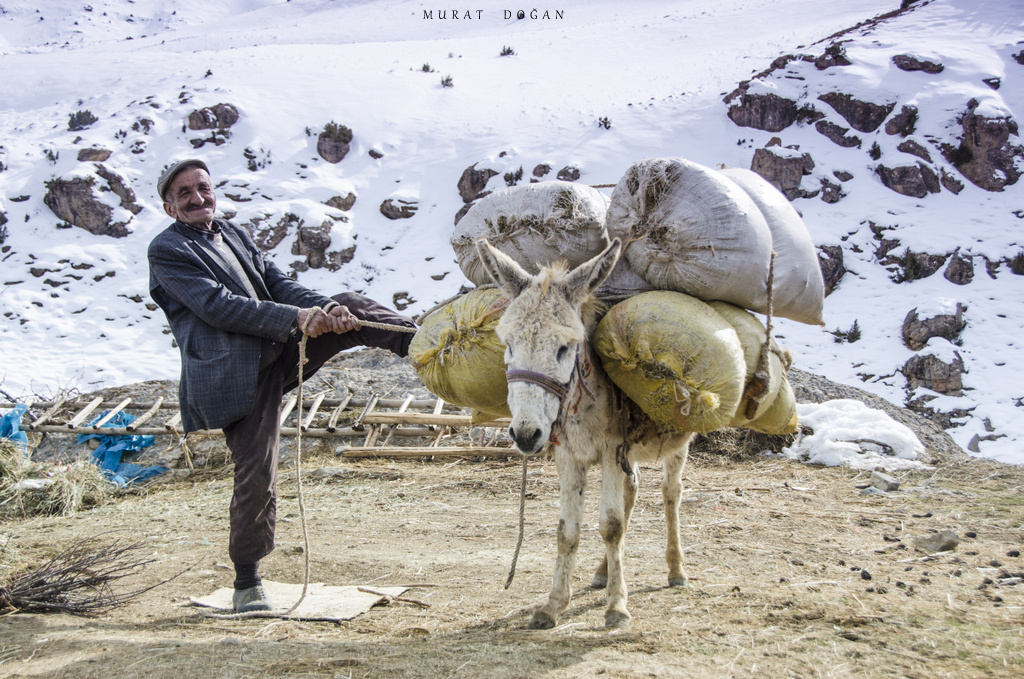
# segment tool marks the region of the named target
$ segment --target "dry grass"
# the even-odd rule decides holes
[[[101,505],[113,496],[113,486],[96,466],[88,462],[75,462],[67,465],[39,464],[26,461],[21,447],[8,441],[0,440],[0,518],[25,518],[39,515],[68,517],[83,509]]]

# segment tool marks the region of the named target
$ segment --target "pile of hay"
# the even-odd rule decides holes
[[[0,517],[27,517],[40,515],[69,516],[82,509],[103,504],[113,495],[114,488],[97,467],[87,461],[79,461],[66,465],[34,463],[27,459],[22,445],[0,438]]]

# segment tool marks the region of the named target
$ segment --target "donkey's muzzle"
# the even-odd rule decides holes
[[[521,427],[510,426],[508,430],[508,434],[516,444],[521,453],[525,455],[531,455],[535,454],[541,450],[546,442],[545,433],[539,428],[529,425],[519,426]]]

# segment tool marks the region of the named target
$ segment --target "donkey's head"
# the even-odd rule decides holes
[[[497,335],[506,347],[505,358],[509,383],[509,405],[512,415],[509,434],[523,454],[532,454],[541,450],[550,437],[553,425],[559,417],[586,330],[583,319],[584,307],[592,302],[594,292],[611,272],[619,256],[620,242],[617,238],[600,254],[571,271],[563,264],[547,266],[536,275],[531,275],[512,259],[481,239],[477,244],[483,266],[511,301],[496,329]]]

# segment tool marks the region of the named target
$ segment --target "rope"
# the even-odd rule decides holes
[[[751,420],[757,409],[767,394],[767,390],[770,380],[768,360],[771,349],[772,333],[774,273],[774,263],[776,254],[773,250],[770,257],[767,290],[766,325],[765,339],[761,347],[758,367],[755,372],[745,390],[745,396],[749,396],[745,416]]]
[[[527,478],[527,464],[528,456],[521,454],[523,463],[522,467],[521,486],[519,509],[519,521],[518,536],[508,576],[504,586],[506,590],[511,586],[515,573],[521,547],[524,539],[525,517],[526,484]]]

